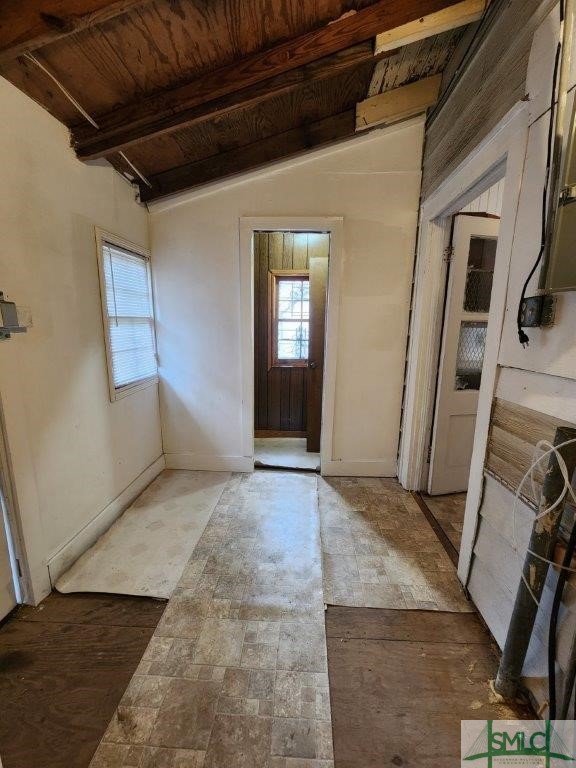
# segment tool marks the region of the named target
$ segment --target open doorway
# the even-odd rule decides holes
[[[319,471],[321,438],[327,291],[330,248],[330,232],[280,231],[256,230],[253,235],[254,265],[254,448],[255,466],[274,467]]]
[[[504,180],[502,179],[452,216],[443,319],[436,380],[436,393],[429,454],[429,467],[425,493],[421,497],[446,541],[456,555],[460,550],[478,407],[478,400],[483,367],[500,221]]]

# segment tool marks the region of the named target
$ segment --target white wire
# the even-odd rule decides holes
[[[530,479],[534,500],[537,501],[537,495],[534,477],[534,471],[541,461],[551,454],[555,455],[564,480],[564,486],[558,498],[551,505],[536,513],[534,521],[543,518],[555,510],[562,503],[568,492],[576,504],[576,493],[573,489],[566,465],[559,449],[576,442],[576,437],[555,446],[548,441],[542,440],[537,443],[534,450],[533,462],[518,485],[514,499],[512,519],[512,539],[513,549],[520,563],[520,555],[517,544],[516,531],[517,506],[522,489],[527,480]],[[576,573],[576,569],[556,563],[527,548],[526,552],[542,561],[572,573]],[[539,606],[539,602],[524,574],[524,562],[521,562],[521,577],[534,601]],[[549,448],[534,460],[534,455],[544,447]]]

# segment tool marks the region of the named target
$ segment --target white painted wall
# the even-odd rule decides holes
[[[151,205],[151,226],[157,308],[163,435],[168,465],[216,469],[246,469],[242,446],[242,366],[252,364],[240,355],[239,220],[245,216],[344,216],[344,260],[338,336],[333,460],[354,468],[357,474],[395,475],[411,281],[419,195],[423,124],[420,118],[402,126],[381,130],[327,151],[316,152],[298,160],[198,192],[185,194]]]
[[[31,308],[34,326],[28,333],[0,343],[0,391],[23,530],[36,600],[49,590],[47,563],[56,555],[60,567],[91,542],[150,475],[139,476],[162,455],[157,388],[153,387],[112,403],[109,399],[94,234],[95,224],[144,246],[148,245],[147,210],[135,203],[133,190],[109,167],[89,167],[75,160],[65,128],[22,93],[0,77],[0,167],[3,171],[0,192],[0,287],[13,301]]]

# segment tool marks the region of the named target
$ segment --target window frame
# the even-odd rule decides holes
[[[279,368],[307,368],[310,358],[292,359],[286,359],[278,358],[277,354],[278,344],[278,283],[283,279],[287,280],[292,279],[301,279],[309,281],[309,270],[305,269],[288,269],[284,270],[269,270],[269,287],[268,294],[269,298],[268,313],[269,362],[268,369]],[[310,316],[308,322],[310,329]]]
[[[114,380],[112,348],[109,327],[109,321],[104,263],[103,245],[108,244],[129,252],[141,257],[146,263],[149,293],[152,313],[151,317],[156,364],[158,363],[156,329],[155,305],[151,271],[151,251],[126,239],[95,226],[95,232],[100,294],[101,311],[104,335],[109,394],[112,403],[134,393],[158,384],[159,380],[158,372],[152,376],[146,377],[117,387]]]

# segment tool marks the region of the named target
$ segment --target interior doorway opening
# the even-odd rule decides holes
[[[319,231],[255,230],[253,234],[254,279],[254,466],[320,471],[320,459],[328,278],[331,233]]]
[[[456,559],[460,550],[478,407],[478,401],[483,369],[500,223],[504,182],[502,178],[451,217],[450,242],[447,251],[447,267],[444,309],[435,385],[435,401],[432,421],[426,489],[422,496],[431,520],[449,551]]]

